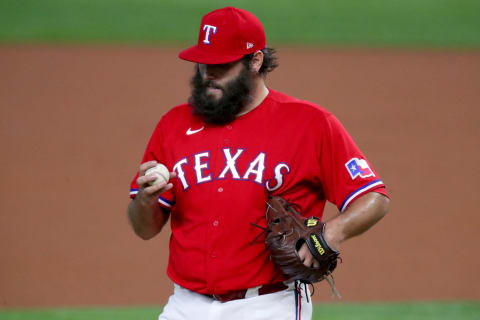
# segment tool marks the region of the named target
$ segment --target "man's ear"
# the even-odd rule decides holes
[[[251,60],[250,61],[249,66],[251,71],[254,72],[258,73],[263,63],[264,55],[262,51],[259,50],[255,52]]]

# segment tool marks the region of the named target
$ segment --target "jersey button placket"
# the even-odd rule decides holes
[[[212,180],[201,186],[208,189],[208,197],[209,209],[204,213],[209,216],[207,217],[204,225],[205,229],[205,243],[204,250],[206,281],[205,286],[208,291],[213,291],[217,284],[218,277],[222,269],[222,263],[223,251],[221,243],[221,233],[218,224],[222,221],[219,215],[222,206],[221,197],[223,194],[217,190],[221,187],[225,187],[222,180],[217,180],[216,177],[223,169],[224,165],[224,156],[223,152],[224,144],[224,139],[229,138],[227,130],[223,127],[220,126],[212,128],[211,140],[212,139],[208,170],[204,170],[205,175],[208,171],[212,176]]]
[[[219,222],[218,220],[214,220],[212,223],[213,228],[215,229],[219,226]],[[212,259],[215,259],[217,256],[217,252],[216,254],[215,248],[211,253],[211,255],[210,255]]]
[[[224,250],[221,243],[222,230],[220,228],[220,224],[223,218],[219,214],[220,210],[211,210],[209,217],[210,222],[208,238],[209,240],[207,258],[207,271],[209,275],[207,281],[207,287],[209,290],[213,290],[217,284],[217,276],[221,273],[221,269],[223,264],[222,259],[222,250]],[[225,166],[224,159],[223,148],[230,147],[232,129],[232,125],[227,125],[222,128],[218,128],[220,133],[217,135],[218,147],[218,154],[217,161],[209,168],[213,172],[221,172]],[[222,180],[214,181],[212,183],[213,199],[214,203],[213,207],[217,209],[216,203],[223,203],[226,191],[225,186]]]

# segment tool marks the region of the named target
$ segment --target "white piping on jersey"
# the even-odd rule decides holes
[[[353,193],[345,200],[343,205],[340,210],[340,212],[342,212],[348,207],[349,203],[353,200],[360,194],[364,192],[380,185],[383,185],[383,182],[379,180],[380,181],[378,181],[374,183],[368,184],[365,186],[359,189]]]
[[[158,200],[159,203],[162,204],[167,207],[170,208],[173,206],[165,200],[163,198],[159,197]]]
[[[161,204],[169,208],[173,207],[172,206],[172,204],[168,202],[168,201],[164,199],[159,196],[158,201]],[[134,195],[138,194],[138,190],[131,190],[130,193],[130,195]]]

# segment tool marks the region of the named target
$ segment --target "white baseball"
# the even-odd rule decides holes
[[[168,168],[164,165],[159,163],[156,166],[146,170],[145,175],[153,174],[157,175],[157,179],[152,182],[149,182],[150,186],[161,182],[168,182],[169,180],[169,172]]]

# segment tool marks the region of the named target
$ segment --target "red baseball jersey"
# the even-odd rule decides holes
[[[201,118],[193,115],[188,104],[177,106],[164,115],[158,124],[148,144],[142,162],[156,160],[177,173],[171,190],[159,196],[160,205],[171,211],[171,225],[172,233],[169,246],[170,252],[167,272],[172,281],[188,289],[201,293],[218,294],[284,280],[279,270],[273,265],[266,250],[263,236],[252,242],[261,231],[250,223],[266,226],[265,215],[266,201],[269,194],[281,196],[299,205],[304,216],[322,217],[326,200],[335,204],[343,212],[356,198],[368,192],[375,191],[385,194],[385,186],[339,121],[328,111],[310,102],[301,101],[270,89],[268,95],[261,104],[251,111],[235,119],[232,123],[222,126],[205,124]],[[132,181],[130,194],[132,199],[138,191],[136,181],[139,173]]]

